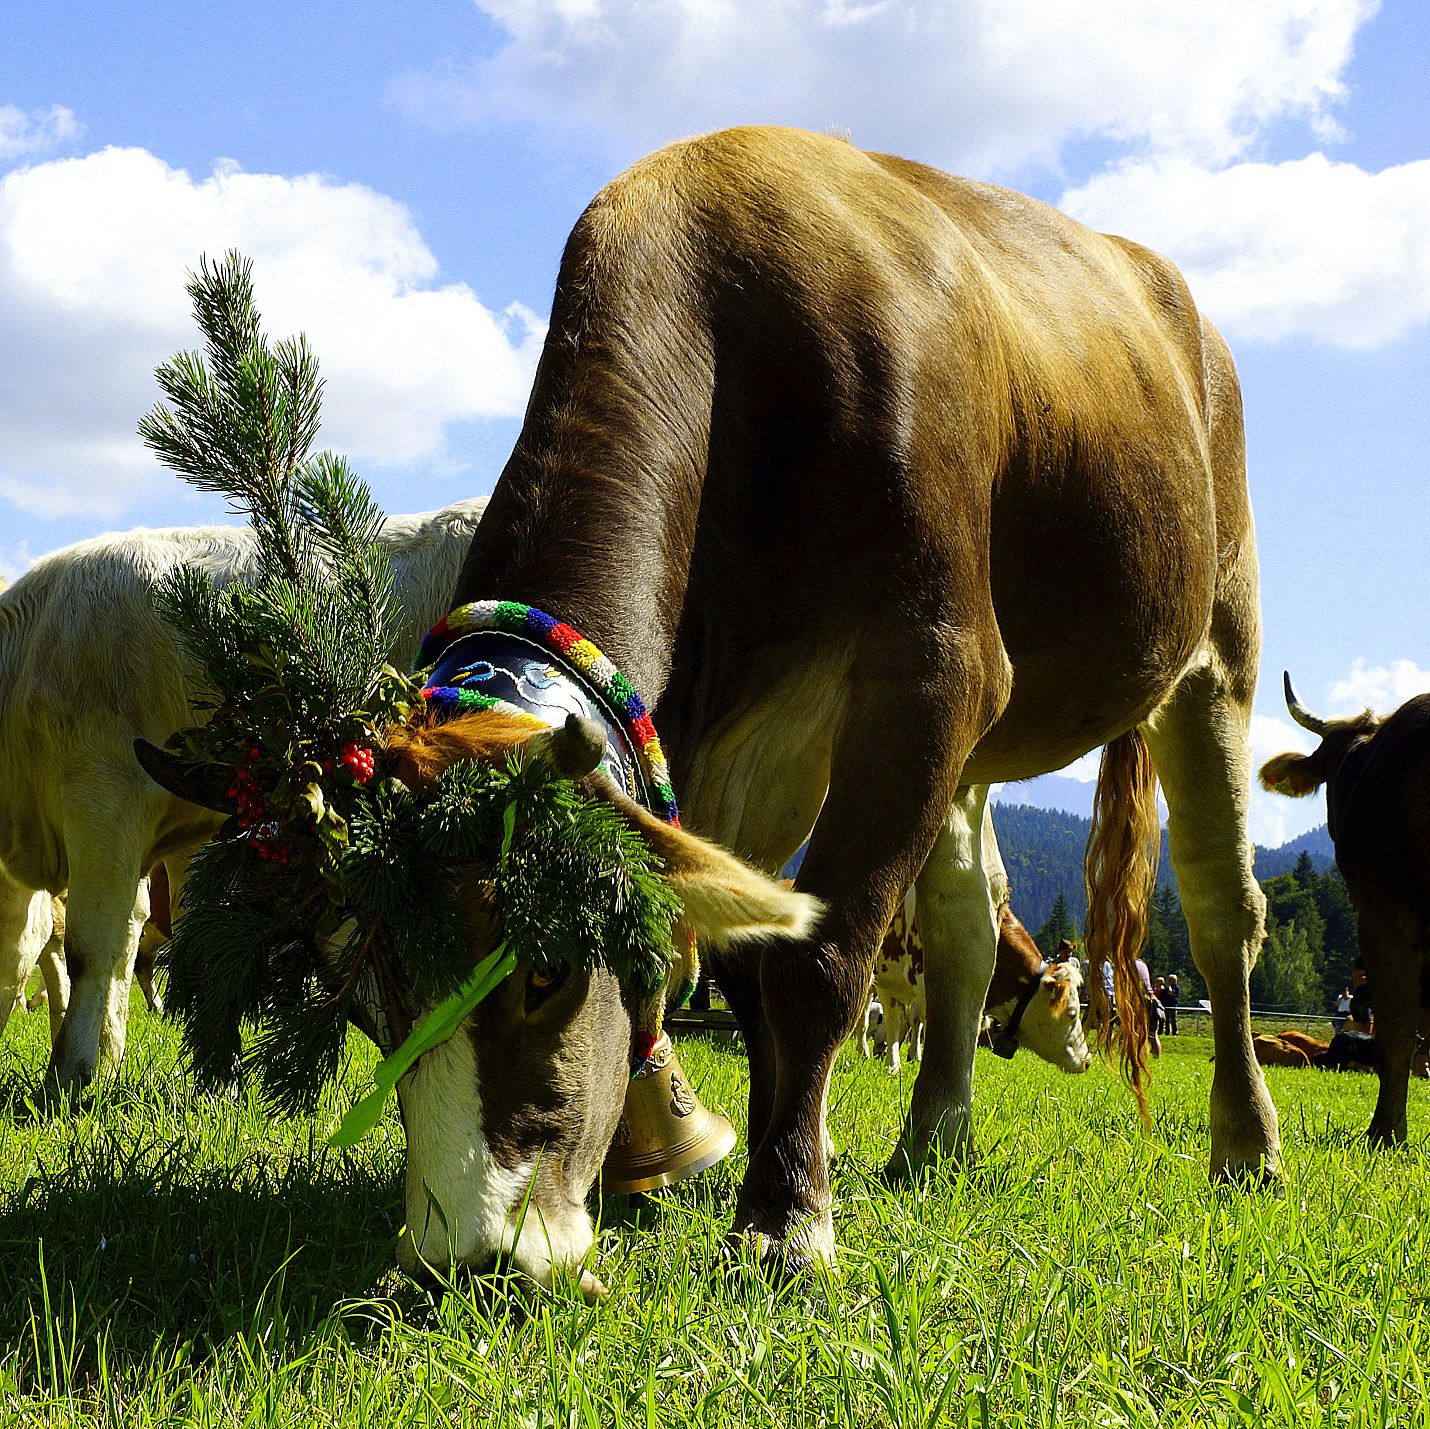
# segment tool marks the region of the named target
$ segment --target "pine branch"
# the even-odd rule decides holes
[[[276,355],[268,347],[253,298],[251,261],[232,251],[215,265],[204,256],[186,287],[205,340],[205,355],[179,353],[155,374],[172,408],[161,403],[139,423],[140,434],[161,461],[199,489],[222,495],[235,510],[249,517],[260,534],[260,560],[272,560],[276,573],[301,582],[304,566],[295,540],[290,495],[293,473],[304,460],[317,430],[321,391],[316,362],[302,340],[281,344]]]

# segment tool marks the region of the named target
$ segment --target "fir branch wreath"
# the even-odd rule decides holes
[[[352,999],[363,984],[385,1004],[392,1051],[376,1070],[374,1091],[348,1113],[332,1142],[350,1145],[375,1126],[387,1095],[422,1054],[443,1040],[521,961],[541,973],[604,964],[642,1008],[656,1007],[677,955],[671,933],[682,908],[649,847],[610,803],[588,795],[541,757],[457,763],[421,792],[409,789],[386,767],[383,732],[422,709],[420,686],[386,662],[397,611],[391,567],[377,536],[384,518],[370,491],[339,456],[310,452],[320,425],[322,380],[304,337],[269,344],[255,306],[251,262],[232,251],[215,264],[203,257],[187,288],[205,348],[176,355],[155,373],[165,399],[140,422],[139,433],[163,463],[200,490],[218,494],[252,526],[258,553],[256,581],[218,586],[197,568],[179,568],[158,589],[159,608],[202,677],[201,722],[174,735],[167,753],[136,745],[151,774],[181,768],[189,795],[232,814],[214,839],[196,853],[168,955],[171,998],[199,1081],[226,1082],[238,1067],[255,1074],[266,1097],[282,1112],[309,1109],[339,1068]],[[474,968],[462,889],[475,878],[489,893],[497,944]],[[414,1029],[407,1026],[406,1006],[431,1008]]]

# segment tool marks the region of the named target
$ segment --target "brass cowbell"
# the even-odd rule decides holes
[[[697,1174],[723,1159],[733,1148],[737,1136],[728,1119],[701,1104],[675,1054],[668,1034],[662,1033],[643,1072],[629,1083],[622,1115],[603,1166],[601,1186],[604,1194],[642,1192],[665,1186]]]

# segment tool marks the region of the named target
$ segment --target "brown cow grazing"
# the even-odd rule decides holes
[[[1134,962],[1155,851],[1155,773],[1171,810],[1171,847],[1196,958],[1213,1000],[1218,1057],[1211,1099],[1211,1166],[1216,1175],[1278,1176],[1277,1121],[1250,1044],[1248,974],[1263,937],[1264,900],[1250,870],[1248,728],[1259,646],[1256,556],[1244,471],[1240,392],[1228,351],[1170,263],[1132,242],[1098,234],[1022,195],[794,129],[744,128],[677,143],[642,160],[596,196],[568,239],[526,419],[457,582],[456,602],[517,601],[568,624],[598,646],[653,710],[687,824],[773,875],[809,837],[795,894],[670,839],[669,828],[609,788],[607,793],[688,881],[687,913],[717,932],[764,931],[758,945],[710,942],[708,964],[741,1024],[750,1059],[749,1162],[733,1225],[765,1258],[790,1267],[835,1255],[824,1125],[830,1072],[866,1003],[875,952],[905,889],[916,882],[927,969],[928,1039],[891,1175],[971,1145],[973,1064],[998,937],[998,899],[985,868],[982,831],[989,784],[1038,775],[1105,744],[1092,863],[1092,955],[1113,954],[1130,1065],[1146,1067]],[[614,976],[602,969],[552,988],[517,975],[406,1081],[411,1228],[429,1259],[484,1262],[509,1243],[516,1215],[560,1220],[538,1267],[578,1265],[592,1241],[580,1204],[621,1112],[633,1029]],[[477,712],[445,725],[452,754],[504,759],[529,733]]]
[[[1374,993],[1375,1025],[1374,1044],[1379,1093],[1367,1136],[1376,1145],[1405,1142],[1407,1131],[1406,1104],[1421,1001],[1421,974],[1430,962],[1430,693],[1415,696],[1382,720],[1368,710],[1349,719],[1322,719],[1310,713],[1297,698],[1288,674],[1284,679],[1286,702],[1295,721],[1320,737],[1320,745],[1311,755],[1282,754],[1265,763],[1260,776],[1266,788],[1298,798],[1326,786],[1329,829],[1338,865],[1357,913],[1358,946]]]

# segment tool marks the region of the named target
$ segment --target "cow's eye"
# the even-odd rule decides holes
[[[525,1001],[528,1012],[534,1010],[543,1004],[562,985],[569,973],[569,967],[562,965],[549,972],[544,972],[534,969],[527,975]]]

